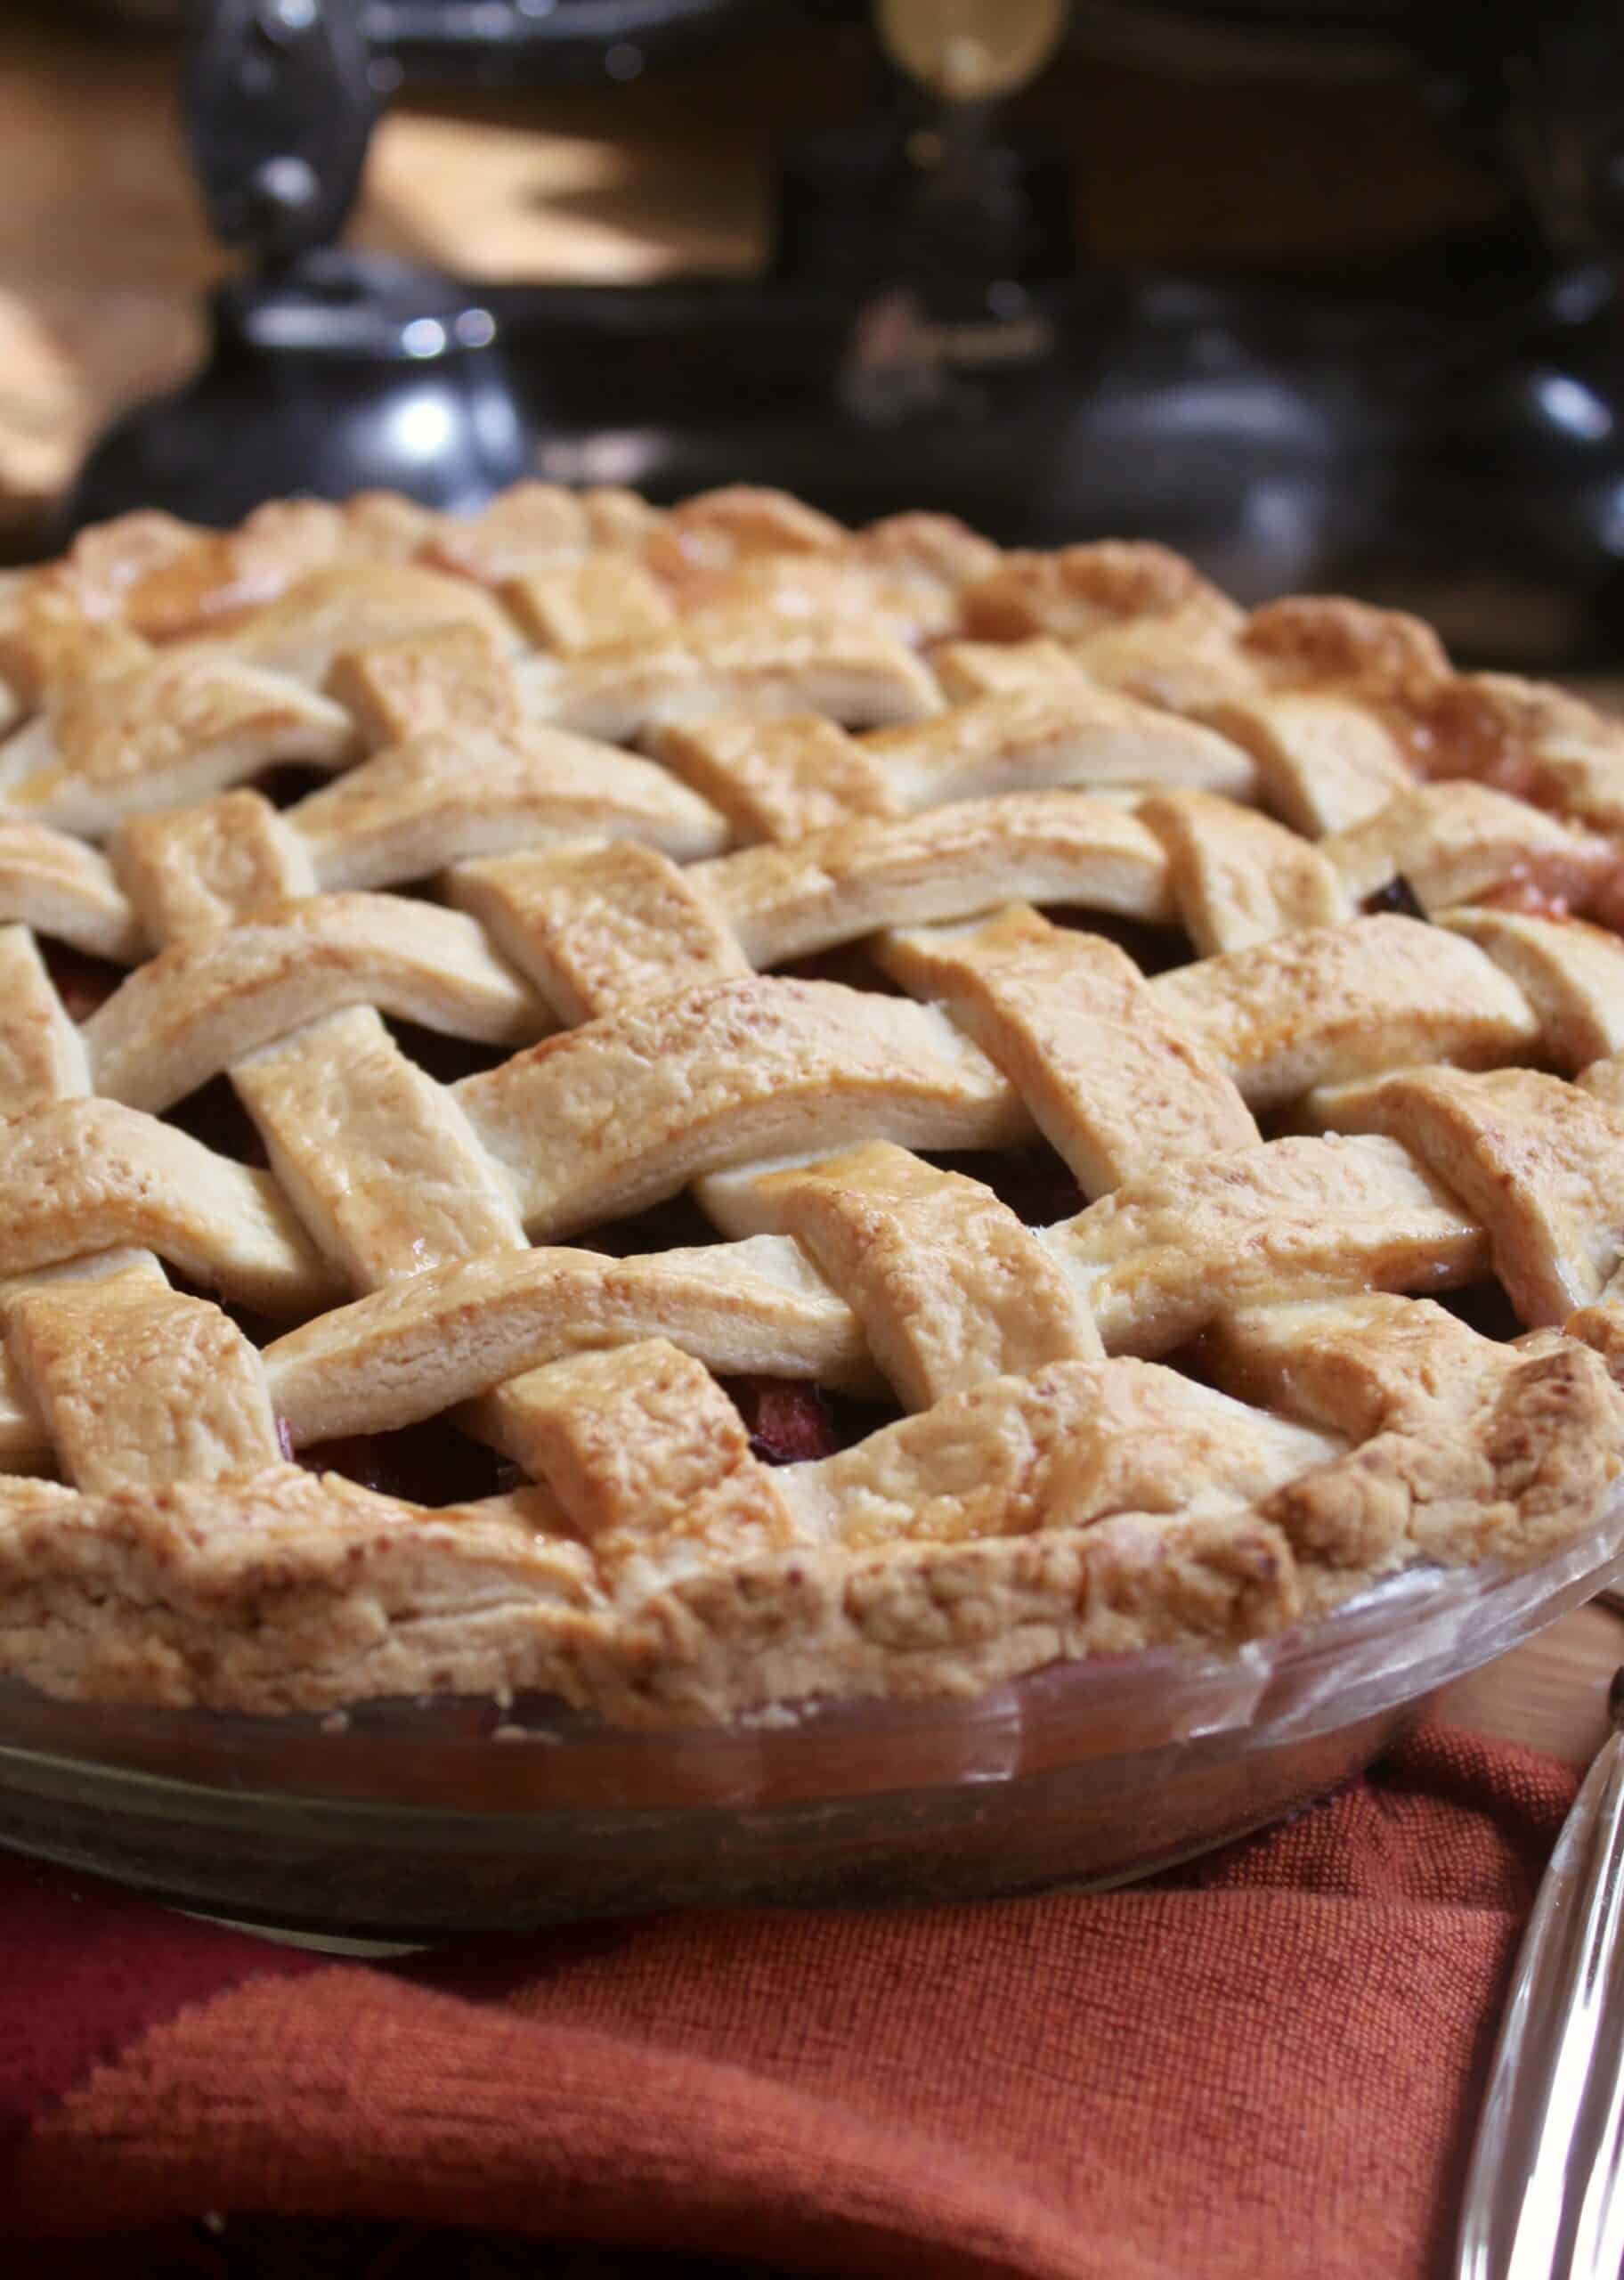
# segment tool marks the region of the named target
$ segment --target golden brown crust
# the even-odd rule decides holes
[[[794,840],[804,834],[857,818],[887,818],[901,813],[902,803],[882,769],[863,743],[817,714],[793,714],[770,720],[724,714],[665,727],[651,739],[654,755],[725,815],[740,840]]]
[[[1509,910],[1462,908],[1445,913],[1441,923],[1476,943],[1503,968],[1531,1004],[1539,1022],[1543,1052],[1561,1070],[1577,1071],[1624,1046],[1624,943],[1610,931],[1571,919],[1559,920]]]
[[[1613,872],[1618,859],[1608,842],[1563,824],[1488,786],[1459,781],[1423,786],[1401,794],[1370,818],[1320,843],[1351,900],[1362,903],[1401,876],[1428,915],[1489,898],[1504,886],[1522,887],[1549,908],[1584,908]]]
[[[524,1249],[524,1234],[512,1196],[473,1136],[451,1095],[401,1052],[373,1007],[355,1007],[327,1016],[234,1063],[232,1085],[259,1129],[281,1189],[349,1286],[365,1291],[401,1273],[418,1274],[445,1260]]]
[[[1425,1379],[1418,1395],[1412,1381],[1370,1437],[1320,1472],[1309,1473],[1263,1500],[1260,1511],[1280,1528],[1317,1580],[1308,1595],[1310,1606],[1331,1605],[1341,1595],[1339,1570],[1363,1580],[1420,1558],[1454,1566],[1496,1559],[1534,1559],[1571,1535],[1573,1511],[1597,1512],[1620,1479],[1620,1397],[1599,1356],[1568,1340],[1522,1355],[1478,1340],[1486,1352],[1438,1385]],[[1394,1335],[1391,1322],[1381,1326],[1384,1343]]]
[[[837,555],[841,550],[845,532],[829,517],[780,490],[742,484],[727,485],[690,498],[667,515],[646,534],[641,550],[643,561],[678,599],[708,583],[720,571],[728,571],[758,558]]]
[[[965,619],[971,632],[995,639],[1016,639],[1033,633],[1050,632],[1076,638],[1114,620],[1167,615],[1213,591],[1191,565],[1171,550],[1154,542],[1108,540],[1071,546],[1048,555],[1013,551],[985,579],[970,588],[964,597]]]
[[[532,728],[514,737],[435,730],[394,744],[331,785],[322,786],[288,811],[288,826],[303,842],[321,886],[331,891],[384,885],[425,877],[445,865],[517,847],[584,838],[637,837],[686,859],[713,851],[726,841],[724,820],[705,802],[645,760],[561,730]]]
[[[0,793],[25,817],[89,836],[103,836],[124,818],[204,797],[285,760],[337,768],[352,753],[354,729],[344,709],[285,676],[222,655],[188,656],[174,651],[126,660],[53,692],[43,712],[0,745]]]
[[[209,644],[270,672],[321,689],[339,656],[356,648],[437,632],[450,626],[472,626],[500,649],[513,645],[515,631],[499,604],[475,584],[413,563],[341,562],[297,581],[275,602]]]
[[[1328,854],[1262,815],[1206,792],[1188,790],[1155,795],[1141,803],[1137,815],[1161,841],[1168,855],[1170,890],[1187,932],[1202,957],[1243,949],[1277,934],[1338,923],[1352,915],[1347,892]]]
[[[1413,775],[1403,741],[1384,712],[1335,682],[1325,688],[1311,683],[1302,687],[1217,692],[1198,704],[1201,715],[1252,756],[1261,786],[1263,804],[1294,829],[1311,838],[1344,831],[1376,815],[1413,786]]]
[[[704,1564],[729,1562],[807,1542],[769,1469],[753,1455],[741,1416],[702,1364],[662,1338],[604,1351],[581,1354],[508,1380],[477,1405],[470,1421],[556,1498],[564,1526],[589,1548],[604,1590],[614,1597],[643,1594]]]
[[[339,1479],[280,1469],[239,1483],[71,1502],[28,1488],[11,1511],[0,1502],[0,1661],[48,1691],[90,1699],[237,1708],[260,1714],[323,1710],[376,1695],[554,1693],[629,1727],[711,1721],[764,1703],[804,1700],[826,1690],[832,1673],[845,1694],[964,1694],[1058,1658],[1158,1646],[1221,1651],[1287,1626],[1302,1606],[1295,1566],[1283,1535],[1268,1524],[1122,1515],[1086,1531],[832,1559],[767,1554],[726,1569],[699,1569],[620,1620],[597,1606],[580,1547],[466,1510],[418,1515]]]
[[[329,691],[350,711],[369,746],[383,747],[410,737],[447,730],[507,737],[518,733],[523,717],[517,686],[501,646],[485,623],[459,623],[345,650],[338,655],[328,676]]]
[[[601,552],[533,573],[508,587],[505,597],[521,628],[540,647],[571,655],[635,642],[664,639],[677,629],[677,615],[662,587],[640,564],[623,555]]]
[[[266,1347],[265,1361],[275,1405],[295,1447],[410,1424],[481,1396],[516,1375],[583,1350],[664,1336],[720,1374],[759,1372],[873,1396],[881,1387],[855,1314],[791,1241],[768,1236],[623,1259],[557,1245],[482,1254],[385,1281],[375,1292],[309,1320]]]
[[[697,867],[685,871],[663,854],[637,842],[583,843],[460,865],[451,887],[457,904],[477,919],[492,942],[531,980],[562,1023],[573,1024],[674,991],[743,976],[751,969],[737,940],[697,879]]]
[[[236,530],[199,532],[173,551],[154,550],[156,558],[128,586],[122,610],[126,622],[147,639],[163,642],[221,628],[273,600],[301,576],[330,563],[346,550],[347,526],[343,510],[316,500],[269,502],[252,512]]]
[[[1016,906],[978,925],[892,934],[880,948],[884,968],[917,993],[941,1004],[1007,1075],[1046,1137],[1090,1194],[1115,1188],[1135,1165],[1181,1155],[1201,1155],[1255,1143],[1257,1129],[1235,1084],[1181,1023],[1166,1022],[1132,960],[1106,940],[1055,926],[1031,909]]]
[[[107,859],[94,849],[64,833],[0,810],[0,922],[17,922],[93,954],[121,963],[134,962],[143,950],[141,925]]]
[[[1285,935],[1158,977],[1149,987],[1166,1014],[1188,1029],[1255,1109],[1299,1098],[1311,1087],[1431,1058],[1480,1068],[1525,1054],[1539,1038],[1535,1015],[1510,980],[1464,939],[1397,916],[1357,918],[1345,926]]]
[[[279,1457],[277,1435],[259,1356],[219,1307],[170,1291],[159,1277],[137,1274],[95,1282],[62,1281],[14,1293],[4,1310],[6,1343],[46,1424],[48,1437],[69,1480],[87,1492],[236,1477],[256,1471]]]
[[[1093,682],[1045,675],[867,738],[865,747],[902,802],[912,809],[1003,793],[1055,787],[1197,786],[1245,799],[1255,789],[1255,766],[1233,741]]]
[[[102,1095],[158,1112],[247,1054],[335,1009],[361,1003],[452,1034],[518,1045],[548,1026],[535,995],[491,949],[481,929],[461,914],[390,897],[356,893],[304,898],[261,907],[241,926],[183,937],[131,975],[85,1025],[94,1088]]]
[[[191,1136],[109,1099],[45,1100],[0,1128],[0,1277],[27,1274],[102,1250],[131,1245],[150,1248],[188,1276],[240,1304],[280,1319],[331,1303],[338,1280],[303,1229],[279,1184],[270,1176],[215,1154]]]
[[[1433,629],[1414,616],[1337,598],[1304,597],[1277,600],[1253,611],[1240,638],[1242,647],[1287,680],[1321,683],[1331,681],[1359,684],[1370,695],[1405,703],[1425,703],[1450,675],[1448,656]]]
[[[656,1581],[628,1558],[613,1600],[584,1546],[500,1508],[426,1514],[336,1479],[278,1466],[253,1478],[85,1499],[0,1492],[0,1659],[54,1693],[265,1711],[322,1710],[375,1693],[548,1691],[629,1726],[707,1721],[823,1693],[961,1693],[1065,1657],[1165,1645],[1222,1651],[1327,1609],[1409,1559],[1451,1565],[1536,1557],[1595,1515],[1620,1477],[1620,1399],[1598,1356],[1570,1342],[1473,1376],[1449,1412],[1403,1418],[1345,1455],[1321,1436],[1279,1428],[1247,1455],[1219,1422],[1222,1399],[1163,1372],[1178,1408],[1157,1408],[1159,1391],[1126,1386],[1108,1425],[1099,1419],[1095,1374],[1145,1365],[1076,1364],[957,1397],[813,1471],[835,1472],[822,1494],[853,1515],[850,1543],[755,1551]],[[977,1493],[995,1528],[978,1535],[937,1470],[976,1417]],[[1185,1451],[1195,1502],[1167,1510],[1184,1475],[1147,1454],[1150,1420],[1162,1445]],[[927,1535],[887,1534],[893,1487]],[[1282,1461],[1293,1477],[1275,1489],[1263,1484]]]
[[[921,1409],[991,1376],[1029,1376],[1053,1360],[1103,1358],[1100,1337],[1077,1292],[1060,1266],[1003,1203],[976,1180],[933,1168],[894,1144],[875,1143],[800,1169],[709,1182],[702,1192],[715,1217],[733,1234],[774,1231],[795,1236],[833,1289],[848,1297],[881,1372],[909,1408]]]
[[[1194,1339],[1223,1308],[1296,1303],[1328,1292],[1432,1291],[1469,1282],[1488,1269],[1490,1243],[1474,1217],[1402,1145],[1390,1139],[1291,1136],[1261,1146],[1166,1164],[1138,1175],[1043,1237],[1083,1290],[1110,1352],[1159,1356]]]
[[[520,661],[521,688],[529,716],[612,742],[631,743],[675,721],[746,711],[769,716],[816,712],[845,726],[860,728],[920,720],[938,708],[934,680],[909,647],[889,632],[839,616],[784,618],[746,608],[735,614],[717,612],[684,620],[681,632],[662,642],[624,644],[565,657],[540,653]]]
[[[187,809],[131,818],[116,834],[111,856],[117,873],[151,946],[231,924],[263,905],[314,893],[317,881],[306,846],[259,793],[241,788]]]
[[[987,1146],[1024,1137],[1031,1128],[1019,1100],[994,1064],[935,1010],[830,983],[754,977],[707,985],[597,1019],[457,1087],[459,1097],[487,1150],[508,1171],[532,1241],[556,1240],[663,1198],[702,1174],[775,1152],[838,1145],[865,1133],[924,1147]]]
[[[5,1019],[0,1029],[0,1124],[46,1103],[81,1095],[88,1091],[88,1069],[82,1038],[66,1014],[52,984],[31,932],[21,925],[0,927],[0,1001],[5,1006]]]
[[[489,585],[501,585],[556,558],[584,552],[589,539],[589,520],[576,494],[560,485],[524,481],[510,487],[479,515],[469,517],[441,517],[422,551],[422,558],[435,566]]]
[[[783,494],[734,486],[671,509],[531,484],[462,519],[386,497],[271,506],[225,534],[134,517],[0,584],[0,721],[29,712],[0,748],[0,1666],[61,1693],[315,1711],[372,1694],[542,1690],[626,1724],[716,1718],[827,1694],[960,1692],[1076,1654],[1229,1649],[1328,1608],[1399,1566],[1533,1559],[1599,1519],[1624,1469],[1623,992],[1617,934],[1560,915],[1623,908],[1624,732],[1555,691],[1452,670],[1431,631],[1401,615],[1315,598],[1243,612],[1164,549],[1116,542],[1007,557],[944,517],[904,516],[855,534]],[[529,1478],[485,1503],[437,1512],[280,1461],[279,1451],[436,1420],[496,1443]],[[784,1379],[901,1403],[903,1418],[822,1460],[770,1466],[715,1373]],[[1029,1146],[1041,1130],[1094,1202],[1054,1227],[1025,1226],[960,1152]],[[725,1240],[629,1258],[555,1242],[687,1186]],[[253,1171],[189,1136],[219,1095],[152,1116],[222,1075],[251,1113],[272,1167]],[[1530,1335],[1490,1342],[1425,1297],[1493,1267]],[[170,1288],[164,1263],[288,1329],[259,1354],[217,1305]],[[141,966],[105,1003],[51,938]],[[439,1028],[480,1071],[459,1083],[389,1015]],[[276,760],[313,763],[336,780],[279,811]],[[1444,923],[1356,914],[1404,892]],[[814,957],[841,982],[752,970]]]
[[[696,866],[690,876],[735,932],[753,965],[768,967],[887,928],[973,916],[1017,900],[1062,903],[1153,921],[1171,917],[1166,859],[1156,837],[1130,814],[1084,794],[1057,790],[954,802],[900,821],[863,820],[810,834],[787,845],[754,847]]]
[[[1414,712],[1407,732],[1417,761],[1428,775],[1445,778],[1469,776],[1565,809],[1578,820],[1607,828],[1614,813],[1620,770],[1624,764],[1624,729],[1570,692],[1509,675],[1481,673],[1444,680]]]
[[[1451,1070],[1407,1071],[1368,1084],[1346,1086],[1325,1096],[1320,1112],[1337,1128],[1398,1136],[1465,1204],[1490,1238],[1495,1271],[1522,1322],[1531,1326],[1555,1324],[1601,1296],[1623,1256],[1617,1200],[1624,1172],[1624,1114],[1584,1090],[1538,1071],[1517,1069],[1475,1075]]]

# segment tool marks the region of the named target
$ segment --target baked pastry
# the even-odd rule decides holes
[[[1624,1464],[1623,730],[1556,690],[1454,671],[1426,628],[1344,600],[1292,600],[1245,614],[1159,548],[1113,543],[1005,555],[943,517],[909,515],[854,534],[777,494],[735,489],[661,513],[629,495],[526,485],[467,521],[381,498],[269,507],[223,535],[146,514],[103,527],[0,592],[0,1671],[60,1695],[281,1713],[395,1695],[543,1693],[627,1725],[716,1719],[830,1695],[966,1691],[1059,1659],[1161,1645],[1206,1653],[1310,1620],[1407,1564],[1531,1561],[1599,1519]]]

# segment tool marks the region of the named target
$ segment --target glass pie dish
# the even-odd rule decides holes
[[[615,1731],[540,1701],[503,1706],[467,1698],[367,1703],[335,1717],[270,1719],[55,1701],[12,1682],[0,1689],[0,1842],[28,1854],[107,1876],[172,1902],[264,1927],[332,1938],[414,1942],[677,1906],[944,1901],[1056,1885],[1100,1887],[1148,1875],[1267,1824],[1360,1772],[1449,1682],[1491,1661],[1607,1585],[1624,1562],[1624,1491],[1615,1491],[1597,1525],[1532,1567],[1405,1570],[1316,1623],[1204,1661],[1165,1649],[1059,1665],[970,1698],[817,1705],[719,1727]]]
[[[1243,608],[1161,548],[1127,540],[1011,553],[929,511],[852,532],[787,496],[735,485],[675,506],[524,483],[467,518],[385,497],[278,502],[223,533],[149,512],[98,529],[0,590],[0,1840],[108,1871],[191,1906],[333,1936],[408,1937],[685,1902],[904,1897],[1127,1877],[1255,1825],[1349,1772],[1429,1693],[1603,1579],[1624,1452],[1624,728],[1558,689],[1457,669],[1419,620],[1322,595]]]

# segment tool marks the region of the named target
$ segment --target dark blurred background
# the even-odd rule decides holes
[[[952,507],[1010,542],[1133,531],[1181,545],[1241,595],[1344,584],[1433,615],[1460,652],[1542,668],[1606,668],[1624,632],[1624,380],[1616,253],[1624,233],[1624,27],[1617,6],[1121,0],[229,0],[186,12],[171,0],[12,7],[0,28],[0,497],[13,558],[139,497],[222,522],[270,493],[387,478],[452,505],[524,465],[563,479],[626,481],[665,497],[723,479],[779,481],[855,519],[912,502]]]

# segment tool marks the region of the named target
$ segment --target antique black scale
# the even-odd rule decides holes
[[[922,502],[953,509],[1004,541],[1040,544],[1112,531],[1153,535],[1182,549],[1242,598],[1343,586],[1433,615],[1459,652],[1538,668],[1614,665],[1624,652],[1624,337],[1617,254],[1624,232],[1624,20],[1615,5],[1259,0],[1170,6],[1043,0],[881,0],[871,104],[847,126],[781,159],[773,256],[756,279],[627,287],[480,286],[354,253],[338,243],[378,112],[402,77],[516,85],[661,68],[668,53],[702,53],[712,69],[794,20],[861,37],[865,10],[849,0],[219,0],[197,12],[184,86],[190,143],[212,224],[246,259],[215,300],[213,354],[183,392],[131,414],[94,451],[68,510],[70,524],[154,500],[205,522],[228,523],[264,496],[388,483],[439,506],[469,506],[519,474],[634,484],[659,499],[740,478],[785,484],[851,520]],[[1381,275],[1203,274],[1101,265],[1076,246],[1064,150],[1035,146],[1006,127],[996,99],[1042,68],[1054,42],[1125,36],[1156,61],[1195,42],[1259,43],[1306,61],[1376,48],[1412,70],[1516,186],[1502,227]],[[971,38],[950,53],[941,18]]]

